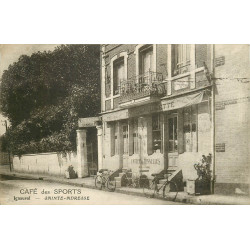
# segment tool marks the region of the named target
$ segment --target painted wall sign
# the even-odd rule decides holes
[[[225,56],[223,56],[215,58],[215,67],[221,66],[225,64]]]
[[[216,146],[216,152],[225,152],[225,143],[217,143]]]
[[[149,164],[156,165],[160,165],[160,159],[150,159],[144,158],[146,159],[141,160],[143,159],[131,159],[131,163],[134,164]]]
[[[100,117],[89,117],[87,118],[80,118],[78,121],[78,126],[81,127],[94,127],[96,126],[96,122],[99,121],[100,121]]]

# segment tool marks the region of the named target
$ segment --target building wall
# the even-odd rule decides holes
[[[128,56],[127,61],[127,79],[132,78],[136,76],[136,55],[135,53],[137,44],[121,44],[123,45],[115,44],[105,45],[105,55],[103,63],[106,71],[105,76],[103,76],[103,90],[106,95],[101,95],[104,99],[102,103],[102,111],[112,110],[111,104],[111,100],[106,98],[111,97],[107,93],[111,93],[109,90],[111,82],[111,61],[114,56],[118,56],[119,58],[121,52],[126,52]],[[168,51],[168,45],[164,44],[156,45],[156,72],[162,73],[163,79],[167,78],[168,55],[167,57]],[[114,104],[114,109],[119,106]]]
[[[69,153],[65,155],[64,155],[60,153],[44,153],[40,154],[36,154],[24,155],[20,157],[16,156],[14,156],[13,161],[13,166],[14,170],[18,172],[22,172],[40,174],[44,174],[60,176],[65,176],[65,171],[67,170],[68,166],[72,165],[73,166],[75,171],[77,171],[77,157],[75,153]]]
[[[224,57],[224,64],[215,66],[216,88],[216,93],[215,97],[216,105],[216,112],[215,123],[216,129],[215,142],[218,148],[223,142],[225,146],[225,152],[216,152],[215,170],[217,183],[250,183],[249,157],[250,153],[249,144],[250,134],[250,117],[249,112],[250,104],[249,99],[250,87],[249,82],[250,72],[249,49],[249,45],[215,45],[215,62],[220,62],[222,57]],[[248,78],[248,80],[238,80],[235,78]]]
[[[249,100],[250,80],[250,62],[249,58],[250,52],[249,45],[207,45],[203,44],[192,46],[191,72],[186,73],[176,76],[172,75],[172,64],[171,60],[172,46],[168,45],[156,45],[156,71],[163,74],[163,79],[169,80],[165,82],[167,91],[165,98],[177,95],[183,95],[187,92],[192,90],[208,87],[208,93],[211,93],[207,76],[205,71],[212,73],[215,80],[215,147],[217,152],[215,152],[215,166],[216,184],[238,184],[250,184],[250,173],[249,160],[250,150],[248,145],[250,129]],[[213,153],[211,100],[203,102],[198,105],[198,152],[185,152],[179,154],[178,164],[183,170],[184,179],[193,178],[197,177],[193,164],[201,159],[202,154]],[[136,66],[135,51],[136,45],[123,45],[114,48],[115,45],[106,46],[106,51],[115,48],[106,55],[107,69],[107,73],[110,69],[109,61],[115,54],[119,54],[122,51],[127,51],[128,55],[128,78],[132,77],[136,75]],[[105,122],[104,128],[105,132],[104,139],[104,166],[110,168],[119,169],[121,159],[117,156],[110,156],[110,130]],[[160,164],[150,166],[146,166],[151,173],[164,168],[164,157],[160,152],[152,155],[145,154],[141,157],[154,159],[152,158],[156,157],[160,160]],[[122,161],[126,167],[138,170],[139,161],[137,154],[132,156],[124,157]],[[175,89],[175,86],[187,81],[188,88]],[[105,104],[102,110],[105,111]]]

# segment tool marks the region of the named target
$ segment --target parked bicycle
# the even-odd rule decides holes
[[[137,173],[137,175],[131,172],[133,171],[130,170],[124,170],[124,175],[122,177],[122,186],[130,187],[135,188],[144,188],[142,187],[146,184],[144,183],[148,183],[148,179],[146,175],[143,174],[143,172],[148,172],[148,170],[140,170],[138,175]]]
[[[177,184],[174,181],[170,180],[169,182],[168,178],[172,175],[170,174],[163,174],[155,173],[151,175],[155,178],[153,178],[152,182],[149,183],[145,185],[144,184],[143,191],[146,197],[150,198],[154,198],[157,195],[159,195],[161,190],[162,190],[163,194],[163,198],[167,198],[167,194],[171,193],[170,196],[171,198],[172,196],[174,201],[175,200],[177,196],[178,192],[178,188]],[[161,182],[160,181],[160,180],[165,180]]]
[[[95,186],[96,188],[101,190],[102,188],[106,186],[109,191],[115,191],[116,185],[116,183],[114,177],[112,175],[113,171],[106,169],[103,169],[99,170],[95,179]]]

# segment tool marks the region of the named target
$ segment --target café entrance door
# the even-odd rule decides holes
[[[168,166],[171,167],[177,167],[178,165],[178,114],[176,113],[174,113],[167,116],[168,136]]]

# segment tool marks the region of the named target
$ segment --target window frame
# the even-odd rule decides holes
[[[158,150],[160,150],[160,153],[162,153],[163,140],[162,135],[162,131],[161,118],[161,114],[159,113],[154,113],[156,114],[152,114],[152,152],[154,153]],[[157,149],[155,149],[155,145],[154,141],[157,140],[154,138],[158,138],[157,141],[160,144]],[[157,120],[157,127],[154,127],[154,124]],[[158,134],[159,134],[159,136],[155,136]]]
[[[123,65],[123,79],[121,80],[125,80],[125,61],[124,56],[122,56],[120,57],[115,60],[114,59],[113,66],[113,80],[112,82],[113,86],[112,91],[113,91],[112,95],[115,96],[119,95],[120,93],[120,89],[119,91],[120,86],[120,82],[115,82],[118,81],[118,70],[119,66]],[[118,88],[116,89],[117,93],[115,93],[115,86]]]

